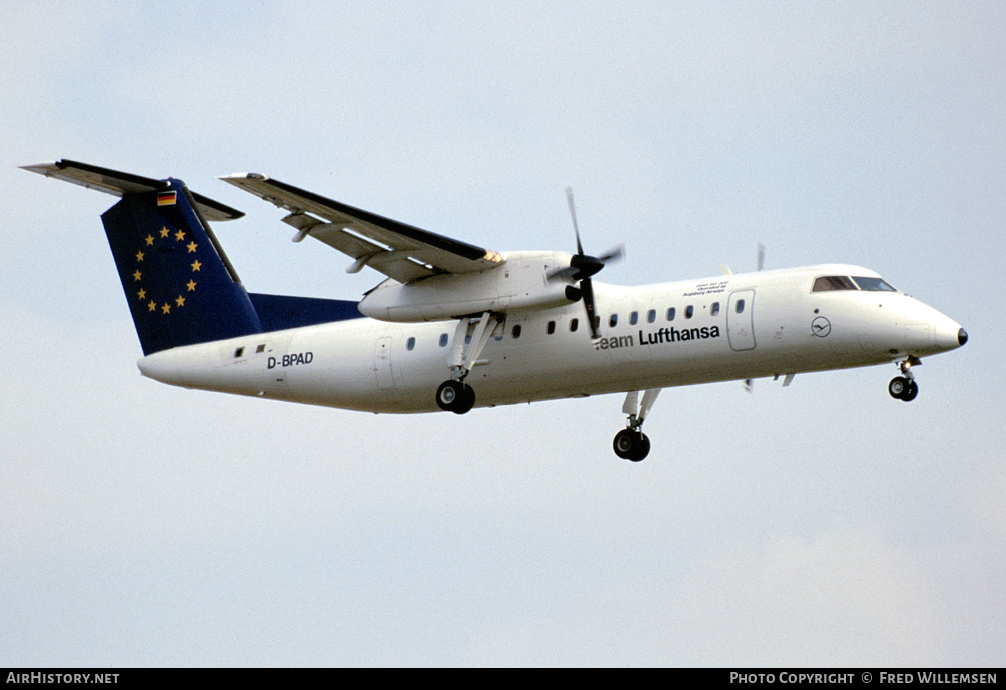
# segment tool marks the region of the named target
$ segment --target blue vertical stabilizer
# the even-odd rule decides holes
[[[263,332],[262,325],[244,287],[240,284],[184,184],[178,180],[168,180],[160,190],[122,195],[122,200],[103,214],[102,219],[144,355],[175,347]]]

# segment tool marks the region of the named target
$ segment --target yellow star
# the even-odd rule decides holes
[[[188,251],[190,253],[194,253],[197,249],[198,245],[193,241],[187,245]]]
[[[162,310],[163,314],[167,314],[170,313],[171,308],[169,304],[166,303],[162,305]]]
[[[140,281],[142,276],[141,272],[138,270],[136,271],[135,271],[133,275],[134,281]]]
[[[166,238],[169,236],[170,232],[168,228],[166,227],[162,227],[161,232],[161,236],[162,238]]]
[[[141,288],[138,293],[138,297],[141,301],[145,299],[146,294],[146,290]]]
[[[187,290],[188,291],[195,291],[196,285],[197,285],[195,281],[190,279],[190,281],[186,284]]]
[[[201,265],[201,263],[197,260],[191,264],[192,272],[196,272],[200,271]]]
[[[156,309],[157,304],[153,301],[150,301],[147,306],[148,306],[148,311],[152,312],[157,310]]]
[[[154,238],[152,235],[148,234],[148,235],[145,239],[146,245],[148,246],[152,246],[154,242]]]
[[[175,237],[177,241],[181,241],[184,239],[185,235],[184,231],[180,230],[175,234]]]
[[[136,259],[138,262],[142,262],[144,258],[144,254],[142,251],[138,251],[136,255]]]
[[[183,296],[179,295],[175,300],[178,307],[183,307],[185,303],[185,299]]]

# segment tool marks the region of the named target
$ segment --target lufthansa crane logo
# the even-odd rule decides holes
[[[831,325],[827,318],[819,316],[812,321],[812,335],[819,337],[825,337],[829,335],[831,330]]]

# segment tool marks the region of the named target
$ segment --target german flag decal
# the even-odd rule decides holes
[[[175,205],[177,200],[177,191],[171,191],[169,192],[159,193],[157,199],[157,206],[166,206]]]

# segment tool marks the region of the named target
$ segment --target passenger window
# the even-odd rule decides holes
[[[638,312],[634,311],[630,313],[630,325],[636,325],[638,322]]]
[[[735,311],[739,314],[744,312],[745,306],[745,299],[739,299],[736,304]]]
[[[416,338],[414,337],[409,337],[407,341],[407,350],[410,351],[414,350],[416,342]]]
[[[578,318],[574,318],[570,321],[570,325],[569,328],[570,332],[576,332],[578,329],[578,325],[579,321]]]
[[[693,306],[689,304],[686,308],[685,313],[685,318],[688,319],[692,318],[693,314]]]
[[[609,327],[613,328],[617,325],[618,321],[618,315],[613,313],[610,317],[609,322]]]
[[[676,311],[677,310],[673,307],[667,309],[666,317],[667,321],[672,321],[675,319]]]
[[[235,350],[234,354],[234,358],[239,358],[243,356],[244,351],[244,347],[240,347]]]
[[[556,327],[556,322],[554,321],[549,321],[547,325],[547,334],[551,335],[555,333]]]
[[[515,339],[519,338],[521,334],[521,324],[515,324],[512,329],[512,337]]]
[[[656,318],[656,310],[651,309],[647,313],[647,322],[650,323],[654,323]]]
[[[720,306],[719,302],[715,302],[711,305],[710,312],[710,316],[714,316],[718,315],[720,307]]]
[[[439,346],[442,347],[446,347],[448,343],[448,334],[446,333],[442,333],[439,340]]]

